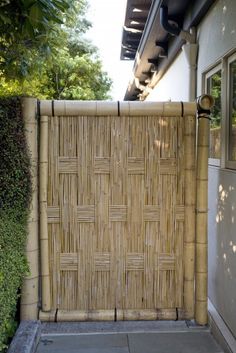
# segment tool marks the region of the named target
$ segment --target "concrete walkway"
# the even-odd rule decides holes
[[[102,323],[73,323],[67,324],[63,323],[51,324],[43,324],[42,329],[42,335],[36,353],[133,353],[221,353],[223,351],[214,339],[208,329],[192,325],[183,321],[181,322],[120,322],[110,323],[106,322]]]

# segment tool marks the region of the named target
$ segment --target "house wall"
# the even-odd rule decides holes
[[[211,67],[222,59],[222,57],[228,53],[236,47],[236,5],[235,0],[218,0],[211,8],[208,12],[198,28],[198,39],[199,47],[198,62],[197,93],[201,95],[202,83],[202,74],[207,68]]]
[[[158,102],[167,101],[180,101],[178,100],[187,101],[188,99],[188,93],[189,71],[186,75],[186,70],[188,70],[187,62],[183,52],[180,52],[175,60],[165,74],[152,91],[148,96],[146,100],[149,101],[160,101]]]
[[[213,166],[209,166],[209,228],[208,232],[209,250],[209,296],[212,302],[232,332],[236,337],[236,231],[236,171]],[[213,65],[220,62],[221,58],[236,48],[236,4],[235,0],[218,0],[211,8],[198,28],[198,38],[199,46],[197,80],[197,95],[202,94],[202,85],[203,73]]]
[[[228,170],[221,170],[216,167],[209,167],[209,230],[209,296],[212,302],[232,332],[236,335],[236,247],[236,175],[234,171]]]

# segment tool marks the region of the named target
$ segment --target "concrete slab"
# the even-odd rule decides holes
[[[50,353],[129,353],[128,347],[120,348],[86,348],[76,349],[78,348],[68,350],[64,348],[62,349],[55,348],[54,350],[53,346],[50,351]],[[45,352],[40,350],[36,352]]]
[[[177,333],[171,332],[169,333],[164,333],[128,334],[129,345],[130,353],[184,353],[218,353],[222,352],[222,350],[215,341],[209,332],[193,332]]]
[[[212,336],[208,331],[202,332],[198,332],[194,332],[144,333],[114,334],[102,334],[68,335],[47,335],[42,337],[35,353],[174,353],[222,353],[223,351],[215,341]]]
[[[59,336],[52,336],[42,337],[35,353],[76,353],[96,353],[129,353],[127,335],[121,334],[112,334],[106,335],[101,334],[97,335],[81,335],[77,336],[73,335]]]

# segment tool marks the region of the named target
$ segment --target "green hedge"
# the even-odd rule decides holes
[[[26,235],[28,208],[30,202],[31,194],[30,160],[25,137],[24,125],[21,113],[20,102],[19,98],[9,98],[7,99],[0,99],[0,352],[5,349],[10,338],[14,333],[16,327],[15,316],[19,290],[23,277],[27,271],[27,263],[24,254]]]

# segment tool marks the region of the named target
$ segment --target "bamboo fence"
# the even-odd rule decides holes
[[[195,213],[195,124],[196,104],[175,102],[162,103],[150,102],[102,102],[40,101],[41,122],[40,153],[40,222],[42,289],[42,309],[39,319],[49,321],[123,320],[145,320],[193,318],[194,313]],[[157,193],[157,187],[161,188]]]
[[[47,321],[126,320],[196,319],[199,324],[207,324],[207,174],[209,134],[208,110],[212,102],[208,95],[201,98],[198,132],[197,156],[197,172],[195,167],[196,104],[176,102],[161,103],[151,102],[112,102],[40,101],[40,147],[39,174],[40,182],[39,195],[42,304],[40,320]],[[37,179],[38,157],[36,109],[36,99],[23,99],[22,103],[29,147],[31,151],[34,188],[31,214],[29,220],[29,234],[26,252],[32,274],[24,281],[21,304],[21,318],[26,319],[36,319],[38,302],[38,232]]]

